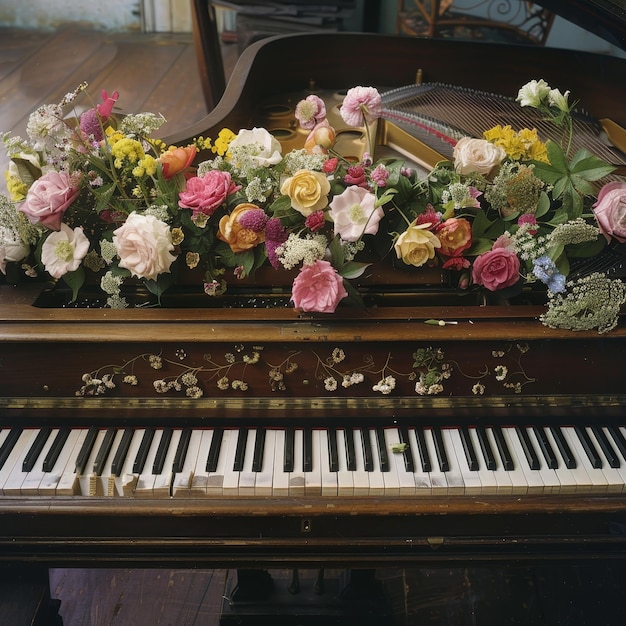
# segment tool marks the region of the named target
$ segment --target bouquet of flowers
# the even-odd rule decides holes
[[[310,94],[296,105],[296,119],[309,134],[302,147],[283,154],[280,142],[266,129],[223,130],[213,139],[198,137],[187,146],[168,146],[153,136],[165,119],[149,112],[118,118],[113,109],[120,94],[101,92],[102,100],[79,115],[70,113],[85,84],[56,105],[44,105],[30,116],[26,138],[3,136],[12,163],[6,175],[10,198],[0,198],[0,269],[18,268],[30,277],[42,273],[69,286],[75,299],[90,276],[96,276],[111,308],[128,306],[121,287],[128,278],[141,281],[158,297],[178,282],[185,271],[196,271],[207,297],[221,296],[234,279],[252,278],[263,265],[290,273],[292,306],[302,312],[333,313],[338,306],[363,303],[356,285],[374,259],[402,272],[420,272],[420,268],[438,266],[455,274],[459,289],[513,294],[529,282],[545,286],[548,308],[542,320],[546,325],[604,332],[614,327],[626,296],[624,284],[597,271],[568,280],[572,262],[600,254],[607,244],[626,242],[626,182],[609,176],[614,168],[583,149],[571,155],[573,105],[568,95],[535,79],[519,90],[519,105],[534,107],[562,129],[562,142],[542,141],[535,129],[487,128],[482,138],[463,137],[456,144],[452,161],[442,161],[425,176],[411,169],[402,158],[373,160],[375,124],[382,114],[381,95],[372,86],[349,89],[339,111],[346,125],[364,128],[368,146],[360,160],[349,159],[334,151],[335,130],[328,121],[324,100]]]

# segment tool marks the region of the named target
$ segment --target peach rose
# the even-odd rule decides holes
[[[51,170],[35,181],[29,189],[25,200],[18,210],[25,214],[32,223],[40,223],[50,229],[56,231],[60,230],[63,217],[66,210],[78,196],[80,191],[74,184],[68,173]]]
[[[616,181],[604,185],[600,191],[596,202],[593,206],[593,208],[600,230],[607,240],[610,241],[611,237],[623,244],[626,240],[626,182],[620,182]]]
[[[399,236],[394,246],[398,259],[409,265],[420,267],[435,256],[435,249],[441,248],[441,243],[437,236],[429,230],[431,224],[414,224],[408,227],[406,231]]]
[[[170,148],[157,159],[162,165],[162,170],[165,180],[169,180],[178,174],[185,171],[192,163],[197,153],[197,148],[194,146],[189,146],[185,147],[174,147]]]
[[[472,240],[472,234],[470,222],[464,218],[449,218],[438,226],[436,230],[436,234],[441,243],[440,252],[447,256],[458,256],[465,250],[471,246]]]
[[[460,174],[465,174],[477,173],[487,175],[504,160],[506,154],[503,148],[483,139],[477,139],[469,137],[464,137],[459,140],[454,148],[453,155],[455,170]]]
[[[328,151],[335,143],[336,133],[333,127],[329,124],[327,120],[325,120],[314,127],[309,134],[305,142],[304,147],[307,152],[315,154],[326,154]]]
[[[243,252],[252,248],[265,241],[265,225],[267,222],[267,217],[262,209],[255,205],[250,203],[242,203],[235,208],[230,215],[223,216],[219,223],[219,230],[217,234],[219,239],[229,244],[231,250],[235,253]]]
[[[330,184],[325,174],[305,169],[300,169],[294,175],[286,179],[281,186],[281,193],[290,197],[292,207],[305,217],[318,210],[326,208],[330,191]]]
[[[150,280],[155,280],[159,274],[169,271],[171,265],[176,257],[170,253],[174,250],[171,233],[169,226],[152,215],[144,215],[133,212],[127,218],[124,224],[113,232],[113,241],[120,259],[119,266],[128,269],[133,276]]]
[[[304,265],[295,279],[292,288],[292,300],[295,307],[305,312],[333,313],[341,300],[348,295],[343,283],[343,279],[328,261],[318,260],[312,264]]]

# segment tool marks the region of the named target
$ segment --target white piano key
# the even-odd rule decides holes
[[[265,436],[265,441],[262,466],[261,471],[257,472],[255,483],[255,495],[260,496],[271,496],[273,492],[274,462],[275,455],[278,454],[276,444],[276,429],[267,429]]]
[[[71,429],[68,437],[51,471],[45,473],[40,483],[38,491],[38,496],[69,496],[80,495],[79,492],[78,480],[75,467],[75,460],[86,434],[86,429]]]
[[[224,479],[228,472],[232,470],[232,462],[230,468],[227,467],[228,453],[231,439],[235,439],[236,444],[237,430],[231,429],[224,429],[216,467],[214,471],[208,473],[206,491],[206,496],[219,496],[223,495]]]
[[[294,431],[294,467],[289,476],[289,496],[305,496],[305,477],[303,469],[303,430],[297,427]]]
[[[448,485],[448,494],[453,495],[457,494],[461,495],[466,493],[466,488],[465,479],[461,471],[450,436],[449,429],[443,428],[441,431],[449,462],[449,470],[444,472]],[[436,455],[434,442],[431,438],[431,443],[433,447],[434,461],[436,464]],[[432,429],[429,434],[432,439],[433,434]]]
[[[258,429],[249,429],[248,436],[246,442],[246,448],[244,458],[244,464],[239,476],[239,487],[238,492],[240,496],[251,496],[255,495],[256,472],[254,472],[252,468],[254,457],[254,451]]]
[[[388,489],[397,489],[397,495],[415,495],[415,481],[413,476],[413,472],[408,472],[405,467],[404,458],[404,453],[393,453],[393,446],[401,444],[399,433],[397,428],[389,428],[385,430],[385,435],[388,448],[388,453],[390,468],[389,474],[395,475],[395,486],[388,479],[386,482],[386,493],[389,493]]]
[[[157,498],[166,498],[170,497],[173,474],[172,468],[178,445],[181,435],[181,429],[173,429],[170,441],[161,473],[156,475],[153,487],[153,496]]]
[[[362,446],[361,432],[359,428],[344,432],[344,437],[352,435],[354,439],[355,454],[356,460],[356,470],[352,472],[353,488],[353,495],[357,496],[376,495],[382,495],[384,492],[384,485],[377,483],[376,478],[373,472],[367,472],[365,469],[365,461]]]
[[[20,488],[21,495],[37,495],[39,490],[40,484],[46,473],[43,469],[43,462],[51,447],[59,431],[59,428],[53,428],[50,433],[32,469],[25,475]]]
[[[233,470],[237,449],[240,430],[236,430],[231,430],[228,441],[228,447],[226,451],[224,476],[223,477],[223,496],[237,496],[239,489],[239,481],[240,471]],[[248,440],[250,437],[250,433],[248,433]]]
[[[511,471],[507,471],[504,467],[498,453],[497,443],[495,437],[491,428],[485,428],[485,432],[487,439],[490,444],[496,459],[496,468],[493,472],[496,483],[496,493],[499,495],[508,495],[513,494],[514,489],[511,475]]]
[[[475,428],[469,428],[468,432],[476,453],[479,465],[479,468],[477,472],[478,479],[481,485],[481,494],[489,494],[491,495],[499,493],[499,484],[495,470],[488,469],[483,455],[479,438]]]
[[[572,470],[577,479],[581,481],[581,488],[579,491],[586,493],[606,493],[608,490],[608,482],[601,469],[593,468],[585,451],[573,427],[561,427],[560,429],[569,445],[577,461],[577,466],[576,470]]]
[[[339,468],[337,474],[338,492],[338,496],[350,496],[354,495],[353,471],[348,470],[345,449],[345,433],[344,429],[337,429],[337,440],[338,452]]]
[[[626,491],[626,461],[622,455],[616,444],[614,446],[617,456],[620,461],[620,467],[615,470],[621,478],[622,482],[622,493]],[[605,434],[610,442],[614,445],[614,441],[610,431],[607,427],[603,427],[602,429]]]
[[[320,496],[322,491],[321,462],[321,447],[322,449],[321,441],[323,436],[324,446],[326,443],[326,432],[319,429],[313,429],[311,442],[312,444],[312,471],[304,473],[305,485],[305,495]]]
[[[443,428],[442,432],[448,453],[451,471],[456,467],[463,478],[465,487],[464,491],[465,495],[480,495],[482,492],[482,487],[479,476],[477,471],[470,471],[458,429],[454,428]]]
[[[187,498],[191,497],[191,491],[193,482],[198,464],[198,457],[204,432],[201,430],[195,429],[191,431],[189,439],[188,447],[181,471],[174,473],[172,481],[171,492],[172,497],[177,498]],[[206,456],[203,461],[206,467]]]
[[[578,486],[573,471],[567,467],[560,453],[557,442],[552,433],[550,428],[545,428],[544,431],[548,440],[556,454],[559,463],[558,468],[554,470],[560,482],[560,494],[572,494],[577,492]]]
[[[540,448],[539,442],[533,429],[531,428],[526,429],[533,446],[537,452],[540,463],[540,469],[538,470],[544,485],[544,493],[549,494],[558,494],[561,490],[561,483],[555,471],[547,466],[547,462]]]
[[[284,471],[283,462],[283,456],[285,437],[285,432],[282,428],[276,431],[275,440],[274,468],[273,475],[273,484],[272,495],[277,496],[289,496],[289,473]]]
[[[112,475],[111,479],[113,495],[117,497],[129,497],[133,496],[139,476],[137,473],[133,472],[133,466],[145,432],[143,428],[134,429],[134,430],[119,476]],[[115,457],[115,451],[112,451],[112,456]]]
[[[415,486],[415,495],[420,496],[431,496],[433,490],[430,472],[426,472],[422,469],[415,429],[409,427],[408,432],[408,441],[414,460],[414,467],[413,478]],[[447,482],[446,484],[446,493],[447,491]]]
[[[156,477],[153,473],[153,466],[163,431],[162,429],[156,429],[147,453],[144,466],[138,477],[134,495],[139,498],[149,498],[153,497],[153,489]]]
[[[193,498],[206,496],[208,477],[208,473],[206,466],[214,431],[213,429],[202,429],[198,431],[200,435],[200,440],[196,457],[196,463],[192,473],[189,489],[189,497]]]
[[[321,481],[322,485],[321,494],[323,496],[337,496],[338,492],[337,472],[331,471],[330,467],[330,463],[328,437],[328,432],[324,430],[325,431],[320,431],[320,453]]]
[[[501,429],[502,434],[507,444],[516,469],[511,472],[514,495],[525,493],[534,494],[543,493],[543,483],[538,475],[535,471],[531,470],[527,460],[518,436],[514,428],[505,427]]]
[[[602,471],[607,481],[607,493],[622,493],[624,489],[624,480],[619,468],[612,468],[607,461],[596,436],[591,428],[586,428],[588,434],[590,438],[603,458],[603,464]],[[610,436],[609,437],[609,441],[611,441]]]
[[[381,468],[379,452],[379,445],[383,446],[388,458],[392,453],[388,445],[386,433],[387,429],[381,429],[382,435],[382,439],[379,443],[376,429],[369,429],[369,435],[371,440],[374,462],[374,471],[370,473],[370,485],[372,485],[372,478],[376,476],[375,489],[372,495],[378,495],[380,489],[384,495],[394,496],[399,494],[399,484],[397,472],[389,470],[383,472]]]
[[[98,482],[97,495],[111,496],[115,496],[115,478],[112,472],[112,465],[116,451],[123,436],[123,429],[117,429],[112,443],[111,448],[102,471],[96,478]]]
[[[14,495],[12,496],[20,495],[20,490],[27,473],[22,470],[22,463],[38,433],[40,429],[25,429],[21,434],[1,470],[0,471],[0,485],[3,495],[7,496]]]
[[[432,437],[432,430],[428,428],[423,430],[425,444],[431,461],[431,470],[429,473],[431,481],[431,492],[433,496],[446,495],[463,495],[464,491],[464,485],[460,477],[456,473],[444,472],[441,470],[437,461],[436,449]],[[448,482],[448,476],[450,476],[450,485]]]

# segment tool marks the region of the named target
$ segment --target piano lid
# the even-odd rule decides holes
[[[537,3],[587,31],[596,35],[610,43],[626,51],[626,2],[622,0],[538,0]]]

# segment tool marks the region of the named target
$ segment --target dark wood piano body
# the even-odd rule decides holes
[[[124,310],[39,308],[32,306],[39,287],[0,287],[0,426],[124,427],[146,425],[177,427],[408,426],[626,424],[624,373],[626,329],[623,322],[610,334],[550,330],[537,321],[542,308],[530,305],[503,306],[455,305],[419,297],[405,306],[382,307],[362,312],[346,309],[332,316],[297,316],[290,308],[246,309],[177,308]],[[406,563],[532,559],[622,558],[626,551],[626,496],[601,494],[322,497],[318,496],[176,498],[152,499],[94,496],[0,497],[0,561],[47,565],[152,564],[244,566],[311,565],[366,567]],[[250,127],[259,116],[259,107],[279,94],[306,91],[310,80],[318,89],[341,89],[358,84],[397,86],[412,83],[419,68],[426,79],[514,95],[527,80],[540,77],[581,99],[592,114],[626,124],[624,61],[577,52],[368,35],[322,34],[270,39],[251,46],[242,57],[219,105],[208,117],[171,142],[197,135],[215,136],[222,127]],[[430,348],[440,351],[453,370],[440,395],[417,395],[413,353]],[[77,396],[86,373],[132,361],[137,386],[120,383],[102,396]],[[347,358],[335,368],[340,371],[363,370],[365,384],[328,393],[324,386],[324,372],[335,349],[342,349]],[[193,399],[180,392],[157,393],[152,381],[179,373],[197,367],[205,395]],[[398,386],[388,395],[373,391],[372,386],[392,370]],[[218,390],[217,377],[245,380],[248,390]],[[140,355],[159,354],[166,365],[158,372]],[[458,325],[432,326],[423,322],[431,318],[458,321]],[[494,377],[502,358],[509,367],[504,381]],[[258,363],[244,364],[245,355],[260,354]],[[285,389],[276,386],[276,370],[284,375]],[[476,382],[484,383],[484,394],[473,392]]]

